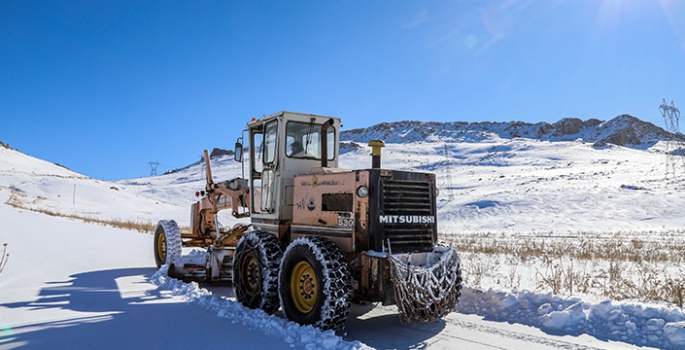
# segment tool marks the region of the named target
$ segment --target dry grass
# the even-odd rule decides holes
[[[153,220],[138,218],[134,220],[130,219],[101,219],[89,217],[84,217],[72,214],[66,214],[44,209],[22,208],[24,209],[56,217],[61,217],[75,220],[79,220],[87,223],[124,229],[137,231],[143,233],[154,233],[157,224],[151,221]]]
[[[28,210],[56,217],[61,217],[75,220],[79,220],[87,223],[124,229],[137,231],[143,233],[154,233],[157,224],[151,220],[139,218],[135,219],[103,219],[81,216],[73,214],[66,214],[48,209],[35,207],[36,204],[43,200],[40,198],[30,200],[23,194],[13,190],[9,198],[5,203],[19,209]],[[180,228],[182,232],[190,230],[186,227]]]
[[[616,233],[609,236],[593,233],[579,233],[572,236],[562,236],[550,234],[542,235],[497,235],[488,233],[471,235],[446,235],[445,239],[453,243],[455,248],[460,251],[493,255],[500,254],[518,256],[522,261],[537,257],[560,258],[570,258],[578,260],[608,259],[618,261],[637,262],[669,262],[675,264],[682,264],[685,260],[685,245],[681,239],[670,239],[674,237],[681,237],[685,236],[685,230],[674,230],[666,232],[646,232],[630,233],[630,236],[639,236],[635,238],[627,237],[621,233]],[[646,240],[641,237],[655,237],[658,239]]]
[[[621,232],[608,235],[586,232],[564,236],[549,233],[538,235],[497,235],[493,234],[455,235],[444,236],[462,255],[462,268],[465,282],[479,285],[484,282],[495,283],[503,287],[515,289],[521,288],[521,270],[533,271],[526,287],[562,295],[585,294],[615,300],[635,299],[666,302],[682,307],[685,303],[685,268],[679,268],[685,261],[685,243],[683,238],[685,230],[672,230],[663,232]]]

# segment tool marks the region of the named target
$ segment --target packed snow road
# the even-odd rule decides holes
[[[455,313],[448,315],[444,320],[437,322],[408,327],[400,325],[392,307],[381,307],[377,310],[373,309],[370,313],[348,321],[346,328],[349,337],[360,340],[366,344],[381,349],[393,348],[400,349],[418,348],[435,349],[591,349],[637,349],[637,347],[627,344],[601,341],[589,336],[584,335],[579,337],[563,336],[553,336],[534,328],[521,325],[490,321],[485,320],[480,316]],[[385,334],[379,337],[378,333],[381,328]]]

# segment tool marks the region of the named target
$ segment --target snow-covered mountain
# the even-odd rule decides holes
[[[479,142],[495,136],[504,139],[524,138],[545,141],[570,141],[581,140],[601,146],[607,144],[644,148],[655,145],[658,141],[666,141],[676,136],[659,127],[626,114],[604,121],[592,119],[584,121],[577,118],[566,118],[552,124],[542,122],[534,124],[521,122],[433,122],[405,121],[379,124],[366,128],[348,130],[341,132],[341,140],[365,143],[373,139],[380,139],[390,143],[411,143],[420,141],[433,142]]]

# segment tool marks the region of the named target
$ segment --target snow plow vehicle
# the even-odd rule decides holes
[[[243,147],[244,135],[237,139],[234,157],[236,161],[249,164],[249,176],[218,183],[213,182],[209,154],[204,152],[207,183],[199,201],[191,206],[190,233],[181,233],[175,220],[163,220],[158,223],[154,237],[154,254],[158,268],[167,264],[169,276],[183,280],[210,283],[232,282],[237,300],[247,307],[273,313],[280,308],[289,320],[323,329],[340,329],[347,319],[352,302],[380,302],[384,305],[397,304],[401,322],[407,324],[437,320],[453,310],[460,296],[461,282],[459,258],[455,249],[437,245],[436,176],[430,173],[383,169],[380,165],[382,141],[372,140],[372,167],[367,169],[351,170],[338,168],[340,119],[336,118],[289,112],[279,112],[247,123],[248,145]],[[221,210],[230,210],[234,218],[250,217],[251,225],[238,224],[229,229],[219,226],[217,214]],[[183,246],[206,249],[206,254],[182,254]]]

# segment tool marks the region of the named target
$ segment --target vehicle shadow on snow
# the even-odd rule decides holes
[[[81,348],[96,349],[149,348],[197,348],[199,339],[212,339],[213,344],[227,344],[249,347],[255,345],[255,340],[244,336],[237,337],[226,331],[226,327],[239,328],[236,332],[249,333],[248,328],[233,324],[228,320],[223,321],[202,308],[190,307],[184,302],[163,302],[171,297],[168,293],[147,282],[157,270],[153,268],[128,268],[114,270],[94,271],[72,275],[70,280],[50,282],[40,292],[35,300],[23,302],[0,304],[0,308],[16,308],[31,312],[58,311],[47,316],[43,314],[35,314],[39,322],[25,324],[12,328],[0,329],[0,348],[22,346],[34,349],[66,349]],[[130,288],[120,288],[117,281],[127,280]],[[147,286],[136,286],[136,284],[147,284]],[[182,336],[191,332],[193,336]]]
[[[70,276],[71,280],[47,282],[47,286],[40,290],[37,300],[25,302],[2,304],[2,306],[13,308],[26,308],[27,311],[54,308],[85,312],[101,312],[122,311],[125,304],[119,290],[116,280],[123,277],[141,276],[148,279],[157,270],[150,268],[134,268],[132,269],[109,270],[81,273]]]
[[[396,306],[383,306],[371,304],[366,305],[360,304],[352,304],[350,314],[341,335],[348,340],[358,340],[370,346],[378,348],[395,348],[399,349],[416,348],[421,348],[421,344],[443,331],[446,325],[443,320],[411,326],[401,324]]]

